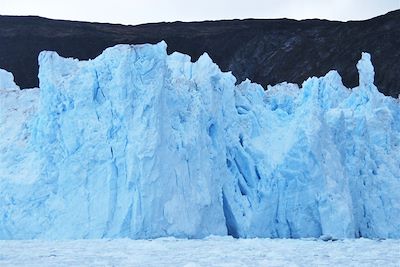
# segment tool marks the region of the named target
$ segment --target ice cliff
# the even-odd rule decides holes
[[[345,88],[338,73],[333,71],[320,78],[310,78],[299,88],[296,84],[282,83],[264,90],[260,85],[246,81],[238,85],[231,73],[222,73],[206,53],[193,64],[188,56],[177,53],[167,55],[165,42],[154,45],[119,45],[106,50],[94,60],[84,61],[63,58],[52,52],[42,52],[39,57],[40,89],[22,90],[10,84],[10,76],[0,73],[0,189],[0,239],[63,238],[112,238],[116,237],[149,238],[164,236],[199,238],[209,235],[232,235],[236,237],[316,237],[327,234],[336,237],[400,238],[400,105],[398,100],[382,95],[373,84],[374,71],[369,54],[364,53],[357,65],[360,76],[360,86],[351,90]]]

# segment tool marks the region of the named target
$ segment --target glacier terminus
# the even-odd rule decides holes
[[[165,41],[154,45],[120,45],[107,49],[95,59],[86,61],[60,57],[57,53],[45,51],[39,55],[39,88],[19,90],[10,73],[0,69],[0,239],[8,239],[151,238],[170,236],[188,238],[200,238],[211,235],[229,235],[236,237],[300,238],[327,235],[337,238],[400,238],[400,101],[380,94],[374,84],[374,70],[369,53],[363,53],[356,67],[359,72],[359,87],[346,89],[337,71],[331,71],[321,78],[311,77],[300,86],[286,82],[269,87],[265,92],[262,86],[247,80],[238,84],[232,73],[223,73],[206,53],[193,63],[190,57],[176,52],[168,56]]]

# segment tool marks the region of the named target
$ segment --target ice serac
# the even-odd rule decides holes
[[[167,55],[165,42],[154,45],[119,45],[106,50],[94,60],[84,61],[63,58],[52,52],[41,52],[40,57],[40,89],[19,91],[11,97],[2,93],[0,114],[1,121],[0,204],[0,239],[45,238],[51,239],[120,237],[149,238],[164,236],[199,238],[212,234],[240,237],[318,237],[322,235],[337,237],[400,237],[400,105],[398,100],[380,94],[373,84],[374,71],[368,54],[364,53],[357,66],[360,74],[360,86],[351,90],[344,87],[338,72],[332,71],[322,78],[309,78],[301,87],[288,83],[271,86],[266,91],[259,85],[246,81],[238,85],[231,73],[223,73],[205,53],[193,64],[188,56],[178,53]],[[29,105],[19,99],[23,95],[30,96]],[[16,134],[3,135],[13,128]],[[14,121],[13,110],[18,115],[19,120]]]
[[[0,70],[0,90],[13,89],[19,89],[19,88],[15,83],[13,74],[5,70],[1,69]]]

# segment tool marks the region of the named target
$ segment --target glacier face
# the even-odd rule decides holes
[[[338,237],[400,237],[400,105],[398,100],[380,94],[373,84],[374,71],[368,54],[364,53],[357,66],[360,74],[360,86],[351,90],[345,88],[338,73],[333,71],[320,78],[310,78],[300,87],[287,83],[271,86],[265,92],[261,86],[247,81],[235,86],[236,79],[229,73],[222,73],[205,53],[193,64],[188,56],[177,53],[167,55],[165,42],[154,45],[119,45],[106,50],[94,60],[84,61],[63,58],[52,52],[42,52],[39,57],[40,90],[0,89],[0,151],[0,239],[46,238],[50,239],[119,237],[148,238],[167,236],[198,238],[213,234],[240,237],[289,237],[294,238],[327,235]]]

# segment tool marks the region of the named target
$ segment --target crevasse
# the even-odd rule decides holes
[[[269,87],[265,92],[262,87],[247,80],[238,85],[232,73],[223,73],[205,53],[193,64],[189,56],[178,53],[167,55],[165,42],[154,45],[120,45],[107,49],[96,59],[88,61],[62,58],[53,52],[42,52],[39,57],[40,89],[18,90],[9,74],[0,76],[0,239],[28,239],[35,238],[58,239],[95,238],[151,238],[165,236],[199,238],[209,235],[231,235],[235,237],[283,237],[296,238],[329,235],[337,237],[400,238],[400,105],[398,100],[382,95],[373,84],[374,71],[369,54],[364,53],[357,65],[360,76],[360,86],[351,90],[344,87],[338,72],[332,71],[322,78],[309,78],[300,88],[294,84],[284,83]]]

